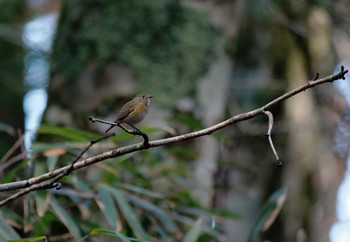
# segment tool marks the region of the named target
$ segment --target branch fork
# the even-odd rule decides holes
[[[126,128],[119,123],[110,122],[105,120],[99,119],[91,116],[90,115],[89,120],[93,123],[97,122],[119,127],[125,131],[127,133],[135,135],[142,136],[142,137],[144,140],[143,145],[144,143],[144,148],[148,148],[149,144],[149,139],[146,133],[145,133],[140,130],[135,128],[132,130],[130,130]]]
[[[266,134],[267,137],[272,150],[274,154],[276,159],[276,163],[278,167],[282,167],[282,163],[279,158],[279,157],[275,148],[271,137],[271,133],[274,123],[273,114],[269,111],[264,111],[264,113],[268,118],[268,130]]]

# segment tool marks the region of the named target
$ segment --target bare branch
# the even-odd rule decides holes
[[[319,73],[316,73],[316,74],[313,80],[311,81],[314,81],[318,79],[319,77]]]
[[[309,81],[303,85],[291,91],[290,91],[274,100],[262,107],[265,111],[269,109],[273,106],[297,94],[308,89],[321,84],[329,82],[333,82],[333,81],[341,79],[345,80],[345,74],[348,73],[348,70],[344,70],[344,66],[341,66],[341,70],[340,72],[326,77],[321,79]],[[317,74],[316,77],[318,76]]]
[[[20,137],[14,144],[6,153],[2,158],[1,157],[0,163],[3,163],[8,160],[9,157],[15,152],[18,147],[20,147],[24,140],[24,135],[21,135]],[[1,168],[4,169],[6,168]]]
[[[12,200],[24,195],[34,190],[57,187],[61,184],[54,181],[56,181],[65,175],[73,171],[96,163],[102,161],[120,156],[137,151],[170,144],[196,138],[201,136],[208,135],[235,123],[250,119],[262,114],[269,116],[269,128],[268,133],[270,133],[273,122],[271,119],[267,110],[293,96],[301,92],[327,82],[332,82],[341,79],[345,79],[345,75],[348,71],[341,67],[341,71],[339,73],[317,80],[318,74],[314,79],[295,89],[279,97],[260,108],[234,116],[220,123],[204,129],[190,133],[169,138],[146,142],[140,143],[118,148],[86,159],[81,161],[76,160],[70,165],[60,168],[48,173],[26,180],[4,184],[0,184],[0,192],[9,191],[25,188],[23,190],[0,202],[0,206],[1,206]],[[278,162],[279,162],[279,159],[272,143],[270,134],[269,142]],[[52,179],[55,178],[53,182],[42,184],[40,183]],[[115,123],[111,123],[107,121],[100,121],[110,125],[116,125]],[[133,133],[137,131],[131,131],[131,134],[142,135],[140,134]],[[97,119],[92,118],[93,120],[89,119],[94,122]],[[14,199],[13,196],[17,196]]]
[[[56,188],[56,190],[60,190],[62,186],[63,185],[59,182],[58,182],[61,178],[70,174],[74,169],[73,167],[75,163],[79,161],[83,154],[87,152],[91,146],[103,140],[111,137],[114,136],[114,133],[111,134],[95,140],[91,140],[89,145],[78,155],[72,163],[71,165],[67,166],[68,168],[63,172],[59,174],[55,177],[55,179],[50,182],[44,183],[40,183],[32,185],[6,198],[1,201],[0,202],[0,207],[6,204],[11,201],[27,194],[32,191],[46,189]]]
[[[144,146],[147,147],[148,147],[149,139],[146,133],[145,133],[140,130],[136,129],[136,127],[134,127],[134,130],[129,130],[127,129],[119,123],[115,123],[100,119],[90,116],[89,119],[90,121],[94,123],[94,122],[98,122],[111,125],[113,126],[117,126],[124,130],[126,132],[130,134],[142,136],[144,140]]]
[[[103,141],[101,140],[107,139],[115,135],[116,134],[112,133],[111,134],[101,137],[95,140],[91,140],[89,145],[80,153],[72,163],[70,166],[70,168],[63,173],[66,175],[68,175],[74,170],[73,167],[76,162],[78,162],[83,155],[85,153],[89,150],[91,146],[92,146],[98,142]],[[57,180],[56,178],[55,180]]]
[[[11,201],[21,197],[27,194],[32,191],[38,190],[45,189],[53,188],[61,186],[61,183],[56,182],[56,183],[51,184],[52,182],[48,183],[42,183],[33,185],[18,192],[0,201],[0,207],[10,202]],[[64,175],[62,172],[58,177],[59,179],[63,177]]]
[[[268,126],[268,130],[266,134],[267,137],[272,150],[275,156],[277,164],[278,167],[282,167],[282,162],[280,160],[275,148],[272,140],[271,135],[272,128],[274,124],[273,116],[271,112],[269,111],[265,111],[264,113],[268,118],[269,119]]]

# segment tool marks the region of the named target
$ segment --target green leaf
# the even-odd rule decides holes
[[[287,195],[285,189],[281,188],[273,193],[268,200],[259,213],[250,233],[250,237],[249,237],[248,241],[251,242],[259,241],[258,237],[261,231],[263,231],[267,230],[274,221],[283,206],[284,203]]]
[[[166,198],[165,197],[165,195],[157,192],[150,191],[140,187],[129,184],[117,183],[116,186],[117,186],[124,189],[135,192],[151,197],[162,199]]]
[[[172,232],[174,232],[176,228],[175,229],[175,224],[168,218],[163,210],[157,207],[150,203],[138,198],[138,197],[131,195],[125,195],[129,200],[137,206],[138,206],[153,213],[162,223],[165,227],[167,231]]]
[[[233,212],[226,210],[217,210],[208,208],[198,207],[182,207],[178,206],[177,209],[179,211],[182,213],[193,215],[194,215],[197,217],[201,216],[203,213],[204,212],[208,213],[208,215],[219,216],[219,217],[228,218],[236,220],[242,219],[242,216]]]
[[[155,230],[158,234],[159,232],[159,234],[161,237],[161,239],[159,240],[164,241],[171,241],[170,237],[168,235],[164,229],[164,228],[157,224],[156,223]]]
[[[19,170],[27,166],[28,162],[29,162],[33,159],[30,158],[26,158],[28,159],[25,159],[19,163],[10,171],[6,175],[1,181],[2,184],[7,183],[13,180],[17,175]]]
[[[204,127],[200,120],[199,120],[195,118],[191,115],[187,114],[177,114],[172,120],[186,125],[192,129],[195,130],[203,129]]]
[[[45,214],[48,208],[50,196],[48,192],[46,191],[39,191],[41,190],[37,191],[36,190],[34,198],[36,203],[36,208],[38,216],[41,217]]]
[[[45,236],[41,236],[39,237],[34,237],[21,239],[11,240],[7,241],[10,242],[25,242],[29,241],[27,242],[38,241],[47,241],[47,237]]]
[[[12,207],[12,209],[5,207],[1,207],[1,211],[4,216],[6,216],[6,220],[9,221],[10,221],[16,224],[24,224],[25,222],[23,216],[21,216],[14,211]]]
[[[81,234],[79,228],[72,218],[67,212],[59,203],[55,198],[56,197],[52,196],[50,201],[50,205],[52,209],[55,214],[62,222],[72,234],[73,235],[75,239],[79,239],[81,236]]]
[[[210,214],[213,215],[219,216],[225,218],[229,218],[234,220],[238,220],[242,219],[242,216],[238,214],[231,211],[226,210],[222,210],[208,209],[202,208]]]
[[[10,225],[8,224],[3,216],[3,214],[4,213],[0,212],[0,237],[4,238],[7,241],[13,239],[20,239],[20,237]]]
[[[73,183],[75,188],[77,188],[77,189],[87,193],[94,194],[94,193],[91,189],[86,180],[80,179],[76,176],[73,176]]]
[[[105,185],[103,185],[113,196],[125,218],[128,223],[138,238],[145,240],[147,239],[146,233],[142,227],[140,222],[133,210],[131,206],[130,206],[122,193],[118,189]]]
[[[34,169],[34,174],[32,175],[37,176],[47,173],[48,172],[49,172],[48,166],[46,162],[38,161],[40,160],[35,160],[33,161]]]
[[[81,131],[81,130],[70,127],[62,126],[57,126],[53,125],[43,124],[37,131],[38,134],[45,134],[56,135],[68,140],[75,141],[82,141],[92,139],[96,139],[100,137],[100,135],[91,133],[86,131]]]
[[[130,238],[126,236],[121,233],[106,229],[100,228],[95,228],[97,229],[94,229],[88,234],[93,235],[107,235],[119,238],[120,239],[125,242],[130,242],[135,239],[131,238]]]
[[[117,127],[116,128],[112,130],[114,131],[109,131],[116,133],[116,136],[112,137],[110,140],[114,142],[124,140],[129,138],[133,138],[133,135],[130,134],[125,132],[121,129]],[[139,129],[147,134],[152,133],[160,130],[162,129],[150,127],[144,126]]]
[[[7,124],[0,122],[0,131],[2,131],[6,132],[11,135],[15,135],[16,134],[15,129],[11,126]]]
[[[50,144],[46,143],[42,143],[36,142],[30,150],[30,153],[33,154],[42,152],[48,150],[59,148],[68,149],[66,150],[73,149],[81,149],[85,148],[88,144],[88,142],[66,142]]]
[[[104,186],[99,185],[98,188],[98,194],[104,205],[104,207],[103,211],[108,221],[114,229],[115,228],[117,227],[117,219],[115,205],[112,197],[108,191]]]
[[[195,223],[187,233],[182,241],[183,242],[196,242],[198,240],[200,233],[201,229],[201,225],[202,221],[201,219]]]
[[[186,147],[179,145],[174,145],[172,146],[166,147],[166,150],[171,153],[181,158],[182,159],[192,159],[192,160],[196,158],[196,153],[192,147]]]

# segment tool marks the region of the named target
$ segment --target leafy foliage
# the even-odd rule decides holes
[[[179,149],[166,149],[148,150],[105,161],[83,171],[75,172],[69,176],[62,179],[63,187],[60,191],[53,190],[37,191],[31,194],[26,203],[31,204],[29,207],[31,216],[21,219],[12,211],[5,209],[4,217],[13,224],[29,224],[33,221],[38,221],[30,228],[29,233],[33,241],[41,239],[43,235],[58,236],[68,233],[76,240],[88,238],[92,240],[101,236],[112,236],[123,241],[132,241],[139,240],[143,241],[159,239],[168,240],[172,238],[187,241],[196,241],[203,234],[212,239],[217,236],[217,231],[209,226],[211,217],[237,219],[237,215],[224,211],[215,211],[201,208],[199,204],[191,195],[194,185],[191,180],[188,165],[184,160],[192,158],[180,155],[182,159],[177,159]],[[57,144],[51,144],[45,141],[38,142],[32,149],[32,157],[25,162],[31,161],[34,166],[34,177],[69,163],[88,143],[84,138],[95,137],[95,134],[71,128],[48,125],[43,125],[39,130],[39,140],[55,140]],[[96,150],[101,150],[113,140],[98,143],[89,152],[89,156],[95,155]],[[20,239],[15,231],[8,239]],[[7,179],[15,179],[15,173]],[[62,148],[65,152],[53,151]],[[4,232],[0,231],[0,236],[6,236]],[[220,224],[216,227],[220,230]]]
[[[271,225],[274,221],[279,213],[285,201],[287,194],[286,190],[282,188],[276,191],[271,195],[266,203],[261,209],[252,228],[248,241],[251,242],[259,241],[259,235],[262,231],[266,231]]]
[[[102,68],[105,64],[111,61],[117,61],[130,67],[135,74],[136,80],[136,91],[152,91],[152,94],[157,95],[157,102],[164,104],[173,104],[172,100],[189,94],[194,88],[194,82],[205,70],[213,53],[214,32],[209,23],[205,14],[183,6],[176,0],[170,0],[140,1],[136,0],[102,1],[91,1],[67,1],[62,11],[56,40],[53,49],[52,69],[54,73],[62,73],[68,83],[78,75],[86,66],[88,62],[93,62]],[[96,77],[96,81],[102,77]]]
[[[14,239],[19,239],[19,237],[16,233],[14,229],[8,224],[4,218],[2,213],[0,213],[0,240],[2,241]]]
[[[15,127],[24,127],[24,115],[22,111],[22,99],[24,95],[24,90],[22,81],[23,59],[26,52],[17,44],[22,42],[15,38],[20,37],[20,26],[11,24],[14,23],[20,23],[25,19],[26,15],[24,10],[26,2],[19,0],[5,0],[0,2],[0,21],[1,25],[0,34],[1,35],[0,42],[0,91],[1,114],[0,121],[10,124]],[[0,155],[5,153],[9,149],[13,139],[7,136],[3,136],[0,140]]]

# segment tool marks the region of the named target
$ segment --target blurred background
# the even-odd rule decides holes
[[[91,139],[100,137],[107,126],[89,122],[88,117],[93,116],[113,121],[120,108],[138,92],[146,92],[154,96],[148,116],[138,127],[154,139],[179,135],[213,125],[234,115],[260,107],[286,92],[314,78],[317,72],[323,77],[340,71],[340,65],[350,68],[350,2],[346,0],[304,0],[292,1],[268,0],[144,0],[84,0],[67,1],[59,0],[1,0],[0,5],[0,175],[1,183],[30,178],[71,163]],[[275,121],[271,136],[284,167],[275,166],[275,159],[265,135],[268,124],[267,118],[262,116],[226,128],[210,136],[118,157],[80,170],[62,179],[63,189],[34,192],[1,208],[0,217],[0,241],[29,237],[41,240],[45,236],[51,241],[76,241],[87,235],[86,241],[115,241],[127,237],[153,241],[330,241],[335,242],[350,241],[350,185],[348,156],[350,131],[349,113],[350,87],[348,80],[339,80],[332,84],[328,83],[299,94],[272,109]],[[85,158],[128,144],[140,142],[140,137],[134,137],[115,127],[116,136],[91,148]],[[1,192],[1,200],[11,194]]]

